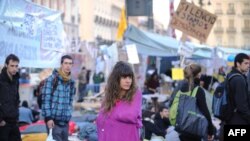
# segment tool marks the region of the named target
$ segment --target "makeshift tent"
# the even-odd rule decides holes
[[[178,49],[180,45],[180,41],[168,36],[164,36],[154,33],[143,31],[137,28],[130,24],[126,31],[124,36],[126,44],[136,44],[139,55],[140,54],[151,56],[167,57],[172,56],[179,56],[178,51]],[[188,58],[191,59],[210,59],[212,56],[211,51],[212,53],[212,49],[207,47],[207,46],[195,44],[190,42],[186,42],[185,45],[191,48],[193,48],[194,53],[193,51],[192,57]]]
[[[138,53],[140,54],[152,56],[166,56],[164,57],[171,56],[177,56],[178,45],[178,41],[169,39],[167,39],[171,37],[165,37],[152,33],[144,32],[140,30],[132,25],[130,25],[127,29],[124,35],[125,40],[126,44],[136,44]]]

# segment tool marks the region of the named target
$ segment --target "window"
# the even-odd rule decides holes
[[[229,22],[229,27],[234,27],[234,20],[230,19]]]
[[[217,20],[216,23],[217,28],[218,27],[222,27],[221,24],[222,26],[221,20]]]
[[[250,9],[250,3],[248,2],[244,3],[245,10],[246,9]]]
[[[216,3],[216,9],[221,9],[221,3]]]
[[[248,36],[244,36],[244,47],[248,49],[250,49],[250,39],[249,41],[250,36],[246,35]]]
[[[244,20],[244,27],[246,28],[250,28],[250,20]]]
[[[228,5],[228,9],[232,11],[234,11],[234,4],[233,3],[229,3]]]

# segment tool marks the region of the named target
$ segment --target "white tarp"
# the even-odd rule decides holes
[[[16,55],[20,58],[20,66],[25,67],[37,67],[41,68],[58,67],[61,55],[65,52],[64,43],[64,32],[62,23],[61,18],[61,13],[35,4],[25,0],[0,0],[0,60],[0,64],[4,64],[5,57],[12,53]]]

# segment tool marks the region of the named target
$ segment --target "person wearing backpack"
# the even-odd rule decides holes
[[[69,126],[68,124],[70,120],[71,119],[73,106],[72,107],[73,97],[76,91],[75,87],[75,83],[70,74],[71,74],[71,69],[73,64],[73,60],[71,56],[67,55],[65,55],[61,57],[61,67],[57,70],[56,68],[53,72],[46,80],[42,89],[42,114],[45,118],[46,128],[47,126],[47,130],[48,134],[50,129],[52,128],[53,132],[53,139],[57,141],[68,141],[68,130]],[[54,80],[57,80],[57,84],[55,89]]]
[[[192,91],[200,84],[200,80],[201,66],[197,64],[191,64],[187,66],[186,66],[184,70],[184,73],[185,79],[182,84],[180,88],[180,91],[185,92]],[[197,93],[196,95],[197,105],[202,114],[204,115],[208,122],[208,133],[207,140],[209,141],[213,140],[214,128],[208,108],[206,102],[205,94],[204,90],[200,87],[198,87]],[[201,141],[202,139],[202,138],[197,136],[185,134],[180,133],[180,140],[183,141]]]
[[[225,123],[228,124],[249,125],[250,123],[250,97],[248,94],[248,86],[246,76],[245,74],[248,72],[249,68],[249,56],[243,53],[240,53],[236,55],[234,62],[234,67],[233,67],[231,72],[228,74],[227,78],[235,74],[240,74],[231,78],[229,82],[229,87],[228,89],[229,93],[229,97],[232,102],[232,105],[234,110],[231,116],[227,122]]]

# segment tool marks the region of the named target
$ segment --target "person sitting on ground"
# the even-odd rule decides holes
[[[156,138],[156,135],[158,139],[159,138],[163,141],[166,134],[166,131],[161,129],[155,124],[153,119],[152,118],[154,113],[150,111],[142,111],[142,121],[144,129],[145,135],[145,140],[148,141],[152,139],[152,138]]]
[[[23,106],[19,107],[19,123],[28,124],[32,123],[34,119],[32,112],[32,111],[30,108],[29,110],[28,103],[25,99],[22,103],[22,105]]]
[[[170,126],[169,115],[169,110],[165,107],[161,107],[160,106],[159,111],[155,116],[154,121],[157,126],[161,129],[164,130],[168,130],[166,129]]]
[[[147,92],[144,92],[148,94],[153,94],[157,92],[157,89],[160,85],[157,73],[155,72],[154,72],[145,83],[145,87]]]

